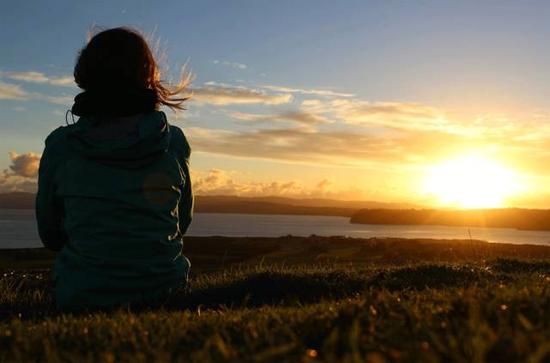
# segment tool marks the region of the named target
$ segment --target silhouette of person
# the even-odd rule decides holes
[[[169,124],[164,112],[158,110],[161,105],[181,110],[186,97],[182,96],[191,78],[183,74],[178,85],[168,85],[160,81],[160,73],[152,52],[146,41],[137,31],[127,28],[114,28],[95,34],[80,52],[74,70],[75,82],[84,91],[75,97],[72,113],[80,117],[77,122],[54,130],[47,138],[40,164],[36,210],[39,233],[45,247],[59,252],[53,269],[54,293],[57,306],[62,309],[101,308],[163,299],[187,281],[190,263],[182,253],[182,239],[192,220],[193,200],[189,171],[190,147],[181,129]]]

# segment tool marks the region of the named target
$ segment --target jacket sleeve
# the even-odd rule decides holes
[[[45,247],[58,252],[67,242],[67,236],[62,227],[63,217],[63,210],[61,201],[55,196],[56,188],[54,178],[56,167],[54,160],[52,151],[48,145],[48,138],[40,162],[38,176],[38,189],[36,199],[36,216],[39,235]]]
[[[189,168],[189,157],[181,164],[185,177],[185,183],[182,188],[182,195],[179,204],[179,216],[180,230],[182,234],[185,234],[189,227],[193,217],[194,199],[191,182]]]
[[[191,178],[190,179],[189,163],[191,151],[190,147],[181,129],[174,127],[177,135],[178,135],[177,140],[178,160],[183,173],[184,174],[185,182],[181,188],[181,196],[178,207],[180,229],[181,235],[185,234],[189,227],[193,217],[194,199]]]

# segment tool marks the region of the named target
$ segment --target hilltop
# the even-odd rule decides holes
[[[550,247],[521,245],[492,244],[479,241],[326,238],[313,236],[306,238],[288,236],[280,238],[187,238],[185,250],[193,265],[189,288],[177,292],[172,298],[160,304],[124,307],[114,310],[64,314],[55,310],[50,291],[51,284],[49,266],[54,255],[42,249],[1,251],[0,260],[0,361],[157,362],[173,361],[190,362],[405,362],[418,361],[441,362],[545,362],[550,360]]]

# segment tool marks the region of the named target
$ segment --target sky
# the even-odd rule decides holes
[[[0,192],[36,189],[36,170],[47,134],[65,123],[65,115],[79,91],[71,76],[78,51],[85,45],[88,33],[104,27],[129,26],[142,31],[162,56],[163,78],[175,81],[184,63],[195,77],[189,90],[193,95],[185,111],[177,114],[166,109],[170,122],[184,129],[193,151],[191,165],[196,194],[258,196],[274,195],[291,197],[402,202],[424,205],[466,206],[473,199],[495,206],[550,207],[550,70],[550,3],[546,1],[452,1],[448,0],[402,1],[385,0],[337,1],[306,0],[296,1],[51,1],[3,2],[0,6],[0,171]]]

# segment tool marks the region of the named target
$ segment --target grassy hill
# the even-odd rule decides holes
[[[185,249],[193,264],[190,287],[162,304],[121,308],[112,311],[63,314],[55,310],[49,290],[51,283],[47,269],[54,255],[44,250],[5,250],[0,255],[0,361],[123,361],[142,362],[161,361],[358,362],[426,361],[431,362],[498,362],[519,361],[543,362],[550,361],[550,247],[495,244],[473,241],[326,238],[318,237],[301,238],[288,236],[279,238],[188,238]]]

